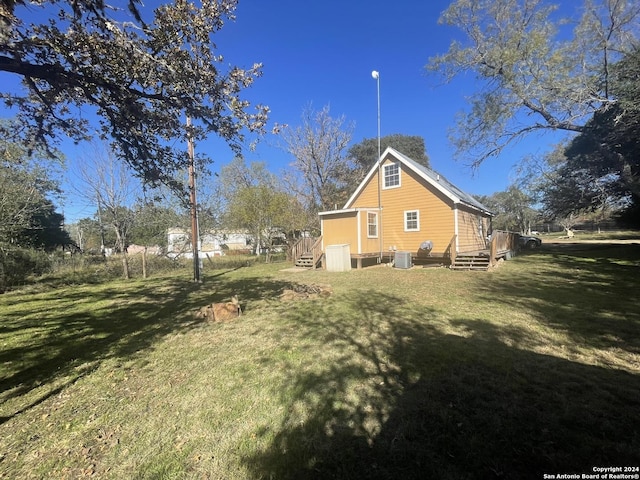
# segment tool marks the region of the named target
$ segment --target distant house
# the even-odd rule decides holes
[[[250,235],[244,232],[220,231],[201,232],[199,254],[205,256],[217,256],[224,255],[226,251],[239,251],[251,249],[252,240]],[[186,258],[192,258],[192,249],[189,232],[179,228],[173,228],[168,230],[167,247],[167,252],[168,256],[173,257],[182,256]]]
[[[127,253],[130,255],[142,254],[146,249],[146,253],[150,255],[161,255],[163,252],[163,248],[157,245],[149,246],[130,244],[127,247]]]
[[[379,256],[393,259],[395,252],[404,251],[416,257],[422,253],[430,256],[455,258],[458,253],[487,249],[487,238],[490,232],[492,213],[476,199],[461,190],[434,171],[416,162],[392,148],[387,148],[382,155],[379,169],[377,163],[369,171],[342,209],[320,212],[323,251],[334,245],[348,245],[351,258],[357,260],[360,267],[362,259]]]

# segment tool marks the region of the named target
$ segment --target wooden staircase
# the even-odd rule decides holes
[[[454,270],[470,270],[487,271],[489,268],[491,263],[489,255],[478,253],[458,253],[451,265],[450,268]]]
[[[295,266],[303,268],[312,269],[317,268],[322,259],[323,253],[321,247],[322,236],[318,238],[302,238],[296,243],[292,249],[292,254]]]
[[[312,253],[310,252],[305,252],[307,253],[303,253],[300,257],[296,259],[295,264],[296,267],[300,267],[304,268],[313,269],[314,267],[314,257]]]

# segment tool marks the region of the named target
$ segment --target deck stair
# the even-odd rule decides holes
[[[450,268],[454,270],[470,270],[487,271],[490,267],[490,258],[488,255],[480,253],[458,253],[455,258],[455,259]]]
[[[314,257],[312,253],[310,252],[306,252],[297,258],[295,262],[295,266],[298,267],[306,268],[310,269],[314,268]]]
[[[292,255],[295,266],[308,269],[315,269],[321,264],[323,256],[322,245],[322,236],[317,238],[305,237],[299,239],[292,247]]]

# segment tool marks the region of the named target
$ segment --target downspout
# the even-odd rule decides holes
[[[456,255],[459,251],[459,230],[458,215],[458,211],[457,204],[454,204],[454,225],[455,243],[455,247]]]
[[[361,231],[362,233],[361,224],[361,210],[358,210],[356,219],[357,225],[357,254],[361,254],[362,252],[362,236]]]
[[[383,255],[383,240],[382,217],[381,192],[381,185],[382,181],[381,176],[381,169],[382,163],[379,158],[378,171],[378,223],[379,245],[380,250],[379,255],[379,259],[378,263],[382,263]]]

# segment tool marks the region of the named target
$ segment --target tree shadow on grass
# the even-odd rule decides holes
[[[640,378],[629,373],[580,364],[511,347],[498,340],[503,333],[484,320],[465,320],[465,337],[446,331],[435,310],[415,307],[396,297],[371,291],[354,293],[347,299],[348,309],[328,301],[290,307],[285,315],[299,327],[299,337],[313,340],[335,354],[331,358],[317,357],[315,365],[290,365],[288,385],[280,399],[289,413],[279,426],[266,425],[259,436],[270,440],[264,450],[243,459],[255,478],[304,479],[541,479],[544,473],[591,473],[595,465],[637,465],[640,461]],[[524,346],[532,333],[514,328],[511,333]],[[291,348],[300,348],[300,340],[292,341]]]
[[[5,373],[0,380],[0,406],[11,399],[23,399],[12,403],[10,411],[0,410],[0,424],[44,401],[93,371],[105,360],[116,359],[122,362],[135,358],[143,358],[146,350],[164,336],[198,327],[203,322],[192,314],[197,308],[212,302],[223,301],[233,293],[241,292],[245,300],[250,301],[279,294],[289,283],[253,277],[236,279],[219,275],[203,284],[177,279],[153,279],[123,288],[117,283],[101,285],[94,289],[81,288],[65,290],[61,299],[52,291],[36,294],[31,299],[23,299],[41,307],[37,312],[12,308],[4,315],[0,330],[0,336],[13,342],[0,351],[0,365],[5,365]],[[19,304],[20,295],[15,293],[2,299],[6,306]],[[30,393],[38,388],[37,395]],[[18,343],[12,340],[22,337]]]
[[[519,306],[522,310],[533,314],[540,323],[568,335],[576,344],[599,348],[619,348],[631,353],[640,354],[640,308],[637,301],[637,292],[640,287],[640,245],[586,245],[582,244],[548,248],[541,252],[519,260],[528,265],[526,274],[515,276],[491,276],[485,284],[478,286],[478,295],[493,302]],[[545,257],[551,257],[554,268],[539,268],[541,263],[549,264]]]

